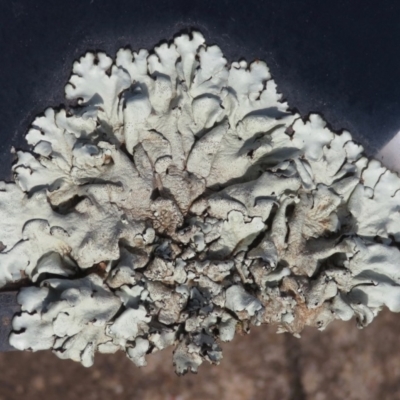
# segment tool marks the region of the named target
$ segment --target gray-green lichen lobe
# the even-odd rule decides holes
[[[111,353],[122,349],[137,366],[144,366],[146,354],[175,345],[173,360],[177,373],[195,372],[204,360],[218,364],[222,356],[218,341],[231,341],[236,331],[249,331],[250,325],[276,324],[279,331],[299,335],[306,324],[323,329],[334,319],[348,320],[355,316],[360,327],[368,325],[385,304],[394,312],[400,311],[400,252],[399,177],[376,161],[364,158],[362,147],[353,142],[348,131],[338,135],[330,131],[320,116],[311,114],[306,121],[287,109],[264,62],[227,64],[218,46],[207,46],[198,31],[157,47],[152,52],[121,49],[114,60],[102,53],[89,53],[74,63],[72,75],[66,87],[66,98],[79,104],[66,110],[49,109],[35,120],[26,138],[34,153],[20,152],[13,168],[16,184],[1,184],[0,201],[2,220],[0,239],[6,247],[0,254],[0,284],[20,279],[21,271],[30,278],[34,286],[22,289],[18,297],[23,313],[13,319],[12,346],[21,349],[52,349],[57,356],[92,365],[95,352]]]

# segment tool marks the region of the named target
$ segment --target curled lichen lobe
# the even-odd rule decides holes
[[[137,366],[145,365],[145,355],[175,345],[173,360],[177,373],[195,372],[203,360],[218,364],[222,357],[219,341],[231,341],[237,331],[248,332],[251,325],[276,324],[279,331],[299,335],[306,324],[323,329],[334,319],[350,320],[355,314],[360,327],[368,324],[385,304],[393,311],[400,311],[400,301],[397,242],[400,238],[399,176],[363,156],[363,148],[352,141],[350,133],[333,134],[319,115],[311,115],[305,120],[290,111],[278,92],[265,62],[228,64],[218,46],[207,46],[199,32],[177,36],[173,42],[161,44],[151,52],[121,49],[114,60],[103,53],[88,53],[73,64],[73,71],[65,90],[66,98],[75,104],[60,110],[48,109],[34,121],[26,137],[34,152],[18,152],[18,160],[13,167],[16,184],[1,184],[0,201],[2,216],[1,242],[6,246],[0,254],[0,283],[20,280],[22,270],[33,285],[21,290],[18,298],[23,312],[13,320],[12,346],[21,349],[52,349],[60,358],[70,358],[90,367],[96,351],[108,353],[122,349]]]

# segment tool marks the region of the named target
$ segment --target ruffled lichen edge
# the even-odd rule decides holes
[[[369,324],[385,304],[391,311],[400,312],[400,250],[399,177],[374,160],[368,160],[348,132],[333,133],[320,116],[313,114],[304,119],[290,110],[280,95],[264,61],[228,63],[218,46],[207,46],[200,32],[181,35],[148,51],[119,50],[114,60],[103,53],[88,53],[73,64],[72,74],[64,92],[73,105],[56,110],[50,108],[35,119],[26,137],[33,152],[20,152],[13,168],[15,183],[1,183],[0,196],[1,230],[0,285],[27,277],[32,286],[21,289],[18,298],[23,312],[14,318],[10,344],[19,349],[52,349],[57,356],[92,365],[96,350],[105,353],[122,349],[137,366],[145,365],[146,354],[174,345],[173,360],[177,373],[195,372],[203,360],[218,364],[222,357],[219,341],[231,341],[237,330],[248,332],[251,325],[271,324],[298,337],[306,324],[322,330],[334,319],[349,320],[355,316],[359,328]]]

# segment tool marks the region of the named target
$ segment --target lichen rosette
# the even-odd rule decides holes
[[[175,345],[173,360],[177,373],[195,372],[204,360],[217,364],[222,357],[219,341],[231,341],[237,331],[248,332],[251,325],[275,324],[280,332],[289,332],[298,336],[306,324],[323,329],[334,319],[348,320],[355,316],[359,327],[368,325],[385,304],[393,311],[400,311],[400,250],[400,178],[374,160],[368,160],[348,132],[334,134],[318,114],[304,119],[291,111],[281,97],[264,61],[228,63],[218,46],[207,46],[201,33],[191,32],[148,51],[119,50],[114,60],[103,53],[88,53],[75,63],[65,91],[69,106],[57,110],[50,108],[35,119],[26,137],[33,152],[18,152],[14,169],[15,183],[2,183],[0,194],[1,229],[0,286],[26,278],[32,283],[18,294],[23,313],[14,317],[10,344],[19,349],[52,349],[57,356],[92,365],[95,352],[111,353],[122,349],[137,366],[145,365],[145,355]]]

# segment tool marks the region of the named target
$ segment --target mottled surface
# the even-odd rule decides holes
[[[11,331],[11,322],[13,317],[15,313],[20,312],[20,307],[17,301],[17,291],[6,292],[0,293],[0,351],[4,351],[15,350],[9,343],[8,337]]]
[[[363,330],[358,330],[353,323],[334,322],[322,333],[308,328],[299,340],[287,335],[276,335],[272,327],[254,328],[250,335],[235,338],[233,342],[224,346],[224,359],[219,367],[203,364],[196,375],[190,374],[180,378],[175,375],[171,367],[170,349],[149,356],[149,365],[141,369],[136,368],[122,352],[112,355],[97,355],[95,365],[89,370],[71,361],[60,360],[49,352],[30,353],[18,352],[0,354],[0,400],[29,399],[66,400],[83,398],[87,400],[103,399],[178,400],[267,400],[377,400],[400,400],[400,356],[399,343],[400,315],[383,311],[372,325]]]

